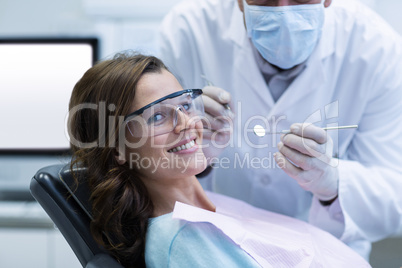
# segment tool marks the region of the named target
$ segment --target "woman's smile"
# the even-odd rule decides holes
[[[181,154],[186,153],[192,153],[198,150],[199,147],[198,146],[195,138],[191,139],[187,139],[180,142],[172,148],[167,151],[170,153],[177,153]]]

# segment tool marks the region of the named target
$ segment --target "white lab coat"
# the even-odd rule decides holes
[[[401,227],[402,200],[402,39],[377,15],[354,0],[335,0],[326,11],[325,23],[321,39],[302,72],[275,103],[257,66],[236,0],[185,0],[166,16],[161,27],[160,56],[185,88],[202,88],[206,84],[200,75],[204,74],[213,84],[230,92],[233,100],[232,107],[236,114],[233,142],[222,153],[213,177],[201,182],[205,187],[217,192],[241,199],[256,206],[305,220],[332,233],[367,258],[371,247],[369,241],[376,241],[396,232]],[[350,125],[359,124],[358,130],[328,131],[334,141],[334,153],[339,159],[339,198],[329,207],[322,206],[311,193],[305,191],[279,168],[273,159],[273,153],[277,151],[278,136],[258,137],[251,131],[256,124],[279,130],[286,129],[294,122],[311,122],[318,126]]]

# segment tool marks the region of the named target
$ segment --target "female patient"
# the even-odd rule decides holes
[[[90,187],[93,216],[91,228],[94,239],[126,267],[160,267],[164,266],[175,267],[282,267],[339,267],[346,264],[350,267],[368,267],[363,259],[332,236],[303,222],[254,208],[240,201],[204,191],[195,176],[206,168],[206,160],[201,148],[203,107],[201,90],[183,90],[179,83],[158,58],[149,56],[118,54],[113,59],[100,62],[86,72],[74,89],[70,101],[69,134],[74,156],[73,165],[82,165],[88,167],[88,178]]]

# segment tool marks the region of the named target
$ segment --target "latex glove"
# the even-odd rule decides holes
[[[203,137],[203,151],[207,159],[208,165],[214,158],[218,157],[225,147],[227,147],[230,141],[231,134],[233,133],[233,124],[234,114],[230,108],[225,107],[225,105],[230,105],[231,95],[226,91],[220,88],[213,86],[207,86],[203,88],[203,98],[205,113],[205,117],[203,121],[204,128]]]
[[[311,124],[302,124],[298,123],[292,125],[290,129],[291,133],[280,136],[282,141],[278,143],[278,152],[274,154],[275,159],[278,165],[291,177],[297,181],[302,188],[313,193],[319,200],[324,201],[332,200],[337,197],[338,191],[338,184],[339,178],[337,166],[338,160],[332,158],[333,148],[333,142],[330,136],[322,129]]]

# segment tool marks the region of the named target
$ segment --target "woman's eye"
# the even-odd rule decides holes
[[[191,109],[191,103],[187,103],[182,105],[185,110],[187,111]]]
[[[155,114],[148,119],[148,124],[153,124],[158,122],[164,119],[164,116],[161,114]]]

